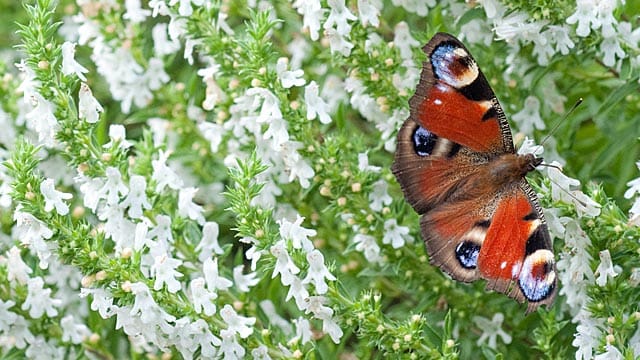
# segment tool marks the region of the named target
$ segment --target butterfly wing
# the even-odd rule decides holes
[[[420,215],[448,197],[460,180],[473,173],[476,165],[484,163],[497,154],[515,152],[510,129],[503,110],[485,77],[468,51],[461,42],[451,35],[439,32],[422,48],[427,56],[415,94],[410,100],[410,116],[399,131],[395,160],[392,169],[398,179],[408,201]]]
[[[484,75],[480,70],[476,62],[462,43],[450,34],[438,33],[422,48],[427,56],[415,94],[410,100],[410,119],[437,135],[478,152],[492,153],[515,152],[510,129],[503,110]]]
[[[507,294],[520,302],[529,301],[529,312],[542,304],[551,304],[555,295],[555,267],[550,238],[535,194],[523,178],[505,187],[487,180],[493,170],[490,162],[498,156],[515,152],[509,127],[503,111],[486,79],[465,47],[451,35],[439,33],[423,48],[429,58],[424,64],[420,82],[410,102],[410,116],[399,131],[395,160],[392,168],[408,201],[421,216],[421,227],[430,261],[457,280],[468,282],[482,278],[488,280],[487,287]]]

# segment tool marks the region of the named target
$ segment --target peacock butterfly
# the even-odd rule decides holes
[[[392,168],[407,200],[420,216],[421,232],[432,263],[457,280],[467,282],[483,279],[487,280],[487,288],[505,293],[519,302],[528,301],[527,313],[534,310],[539,306],[552,304],[556,294],[556,269],[551,239],[536,195],[524,177],[542,163],[542,159],[533,154],[519,155],[515,150],[510,129],[503,110],[485,77],[464,45],[453,36],[445,33],[438,33],[422,48],[427,56],[415,94],[410,100],[410,115],[399,130],[395,158]]]

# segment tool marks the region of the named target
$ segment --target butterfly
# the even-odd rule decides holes
[[[524,177],[544,161],[533,154],[520,155],[516,153],[510,128],[503,110],[483,73],[464,45],[451,34],[438,33],[422,48],[427,56],[416,91],[410,101],[410,115],[398,132],[397,145],[392,171],[400,184],[407,201],[420,216],[421,233],[431,262],[458,281],[470,282],[485,278],[488,289],[501,292],[521,303],[528,301],[527,313],[542,305],[550,305],[556,296],[557,288],[555,260],[550,235],[536,194]]]

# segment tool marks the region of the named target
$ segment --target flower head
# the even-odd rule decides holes
[[[89,123],[97,123],[99,120],[99,113],[103,112],[104,110],[100,104],[93,95],[91,90],[87,84],[83,82],[80,87],[78,95],[79,100],[78,105],[78,115],[80,119],[85,119]]]
[[[254,325],[256,321],[256,318],[250,317],[245,317],[238,315],[234,309],[230,305],[226,304],[220,311],[220,315],[225,323],[228,325],[227,330],[231,331],[237,334],[242,338],[246,338],[252,334],[253,330],[252,325]]]
[[[320,251],[315,249],[307,254],[307,260],[309,263],[309,267],[307,275],[302,281],[303,284],[313,283],[318,294],[322,294],[327,293],[328,287],[325,281],[325,278],[330,281],[337,280],[329,271],[324,264],[324,257]]]
[[[82,81],[86,81],[84,74],[88,72],[88,70],[77,62],[76,62],[74,58],[75,52],[75,43],[65,41],[62,45],[62,70],[63,74],[67,75],[74,74]]]
[[[45,200],[44,211],[51,212],[55,208],[57,213],[63,216],[69,213],[69,206],[62,200],[68,200],[73,196],[69,193],[65,193],[55,190],[53,179],[45,179],[40,185],[40,190]]]

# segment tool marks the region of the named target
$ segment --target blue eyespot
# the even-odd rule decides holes
[[[479,245],[469,241],[464,241],[458,245],[455,251],[457,259],[462,266],[467,269],[475,269],[477,266],[477,261],[480,250],[480,246]]]
[[[435,145],[436,141],[438,137],[434,134],[422,127],[418,127],[414,132],[413,137],[414,145],[414,149],[416,153],[420,156],[427,156],[431,154]]]

